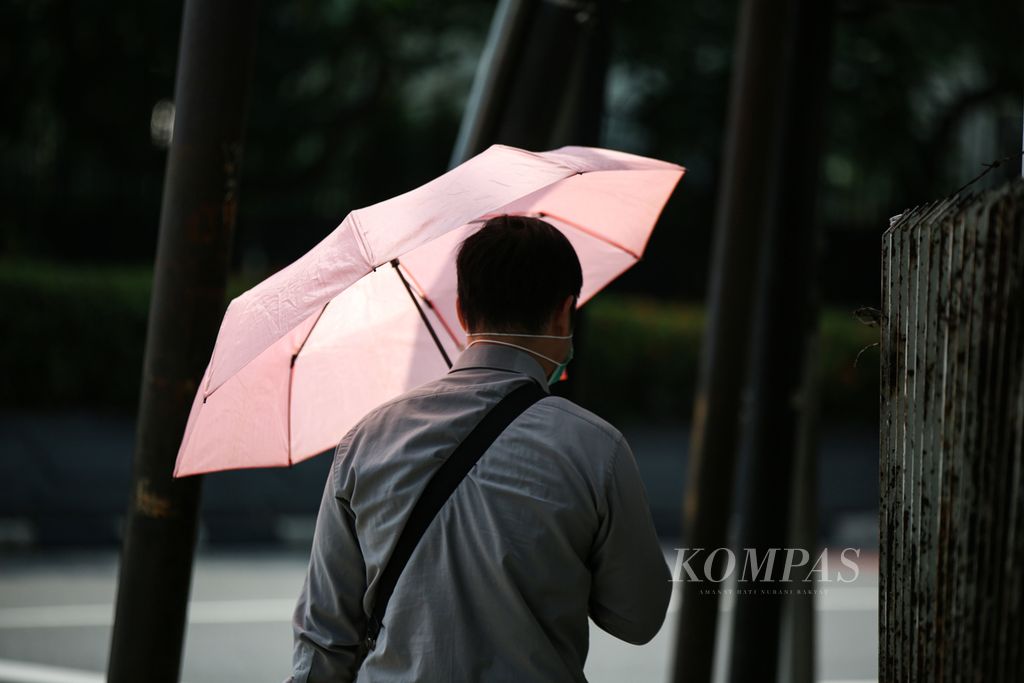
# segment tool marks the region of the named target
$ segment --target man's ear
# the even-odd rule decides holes
[[[464,333],[468,333],[468,331],[464,315],[462,309],[460,300],[457,295],[455,303],[457,317],[460,325]]]
[[[573,324],[576,300],[575,296],[569,295],[562,303],[556,314],[555,320],[556,322],[556,329],[555,333],[559,335],[567,335],[572,333]]]

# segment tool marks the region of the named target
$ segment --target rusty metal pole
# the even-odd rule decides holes
[[[1024,464],[1024,180],[1017,178],[995,189],[976,193],[966,192],[902,213],[882,236],[882,327],[881,331],[879,683],[902,681],[1024,681]]]
[[[166,173],[144,362],[130,507],[122,554],[108,675],[110,683],[160,683],[178,681],[197,526],[200,478],[172,480],[172,469],[189,410],[223,315],[228,263],[237,210],[242,137],[256,30],[256,3],[249,0],[187,1],[185,5],[175,91],[175,120]]]
[[[789,4],[763,0],[745,0],[740,12],[723,173],[716,214],[715,239],[709,289],[708,312],[694,412],[688,485],[684,506],[684,525],[687,547],[708,552],[727,546],[728,519],[731,514],[742,395],[750,349],[758,257],[764,238],[777,140],[780,131],[784,46],[791,21]],[[719,601],[717,591],[700,592],[705,584],[684,580],[672,680],[678,683],[710,683],[713,670]],[[725,562],[725,552],[715,556]]]

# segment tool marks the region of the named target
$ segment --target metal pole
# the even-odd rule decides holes
[[[603,33],[602,2],[591,0],[541,0],[532,13],[527,35],[505,93],[507,100],[501,105],[501,114],[495,121],[494,142],[532,149],[545,149],[567,144],[596,144],[602,112],[606,44]],[[584,132],[593,138],[583,140]]]
[[[185,5],[175,93],[176,116],[166,173],[142,382],[130,507],[122,555],[108,676],[110,683],[157,683],[178,681],[196,534],[201,479],[172,480],[172,469],[192,401],[215,338],[223,312],[227,269],[238,204],[238,188],[244,119],[256,28],[256,3],[249,0],[187,1]]]
[[[684,524],[688,548],[702,548],[705,554],[727,545],[727,527],[731,510],[741,402],[750,352],[755,278],[765,225],[780,117],[780,95],[784,88],[782,63],[790,8],[768,0],[746,0],[740,12],[723,175],[716,214],[715,239],[709,287],[708,312],[694,412],[688,486],[684,507]],[[678,683],[709,683],[712,677],[719,601],[717,591],[701,593],[702,583],[683,581],[673,676]],[[725,562],[725,552],[715,556]]]
[[[808,382],[807,354],[818,324],[818,303],[814,294],[820,234],[817,229],[815,212],[825,94],[830,60],[831,4],[828,0],[790,0],[790,40],[779,48],[787,55],[784,71],[785,88],[780,94],[784,113],[775,158],[771,210],[766,213],[769,230],[764,246],[758,302],[756,340],[751,372],[753,392],[750,429],[749,483],[739,525],[740,558],[753,550],[762,559],[774,548],[783,554],[775,561],[774,572],[742,586],[753,594],[737,597],[735,604],[730,679],[733,683],[777,681],[784,598],[778,588],[814,588],[802,581],[814,565],[815,547],[803,548],[811,559],[793,574],[794,584],[779,584],[792,538],[790,528],[794,496],[803,497],[807,491],[793,492],[801,422],[807,410]]]
[[[481,151],[494,141],[494,120],[499,114],[499,106],[504,101],[510,75],[522,48],[533,0],[499,0],[477,69],[450,162],[449,167],[454,167]]]
[[[455,166],[497,142],[533,150],[549,149],[569,144],[594,145],[599,143],[607,66],[608,41],[605,0],[501,0],[497,7],[452,155],[451,166]],[[569,372],[567,381],[555,385],[554,393],[569,398],[583,395],[579,388],[586,380],[576,367]],[[577,312],[574,329],[574,343],[577,355],[584,354],[587,342],[585,308]]]
[[[566,144],[596,144],[601,120],[607,40],[604,18],[604,0],[501,0],[498,4],[472,88],[449,166],[455,166],[496,142],[530,149],[545,149]]]
[[[817,348],[820,337],[816,334],[811,342],[811,347],[805,355],[803,400],[801,401],[804,411],[800,421],[794,473],[794,492],[790,522],[790,547],[806,549],[812,557],[817,546],[818,512],[817,480],[818,470],[818,421],[819,381],[816,372],[818,357]],[[787,647],[780,653],[783,658],[779,678],[790,683],[814,683],[816,654],[815,641],[815,602],[806,596],[789,595],[783,611],[783,632],[787,637]]]

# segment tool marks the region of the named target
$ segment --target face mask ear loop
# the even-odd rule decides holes
[[[531,349],[519,345],[493,340],[474,340],[467,345],[467,348],[478,343],[491,343],[510,347],[522,350],[532,354],[556,365],[560,365],[560,362],[550,358]]]
[[[474,333],[468,333],[466,337],[483,336],[525,337],[532,338],[561,339],[570,339],[574,336],[572,333],[565,335],[546,335],[523,333],[481,332]]]

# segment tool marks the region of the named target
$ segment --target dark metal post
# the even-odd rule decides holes
[[[734,471],[738,442],[741,396],[745,383],[747,362],[750,352],[755,279],[767,214],[781,110],[780,103],[784,85],[782,67],[791,7],[767,0],[746,0],[741,10],[721,187],[716,214],[715,239],[709,289],[708,314],[694,412],[690,464],[684,514],[687,547],[708,552],[727,545],[727,528],[732,505]],[[701,583],[685,581],[683,589],[673,675],[678,683],[710,683],[713,669],[719,600],[716,590],[700,594]],[[724,552],[715,557],[725,560]]]
[[[595,145],[599,143],[607,65],[608,39],[604,0],[501,0],[498,4],[451,160],[453,167],[497,142],[533,150],[548,149],[570,144]],[[581,395],[579,366],[575,366],[568,372],[568,380],[555,386],[554,393],[571,398]],[[577,314],[574,327],[574,344],[577,357],[586,352],[586,311],[582,308]]]
[[[249,0],[187,1],[185,5],[175,93],[176,114],[166,173],[144,363],[130,507],[122,555],[108,677],[112,683],[156,683],[178,681],[197,526],[200,478],[172,480],[172,469],[189,410],[223,315],[227,268],[238,205],[238,184],[244,119],[256,28],[256,3]]]
[[[505,95],[516,62],[525,40],[531,10],[536,0],[499,0],[495,12],[480,60],[452,154],[449,166],[454,167],[478,153],[494,142],[495,119],[500,116],[500,105],[506,99]]]
[[[822,127],[830,59],[831,3],[827,0],[790,0],[790,39],[778,48],[786,53],[784,88],[779,96],[784,110],[772,178],[775,184],[767,217],[768,231],[763,248],[751,378],[753,394],[749,435],[750,447],[747,498],[743,503],[738,533],[738,561],[752,550],[760,560],[774,548],[782,555],[776,559],[773,573],[741,585],[750,595],[738,595],[735,602],[730,679],[733,683],[777,681],[784,598],[778,588],[814,588],[802,582],[814,565],[815,543],[804,549],[811,559],[790,577],[795,583],[781,584],[787,549],[793,547],[790,527],[794,497],[806,495],[807,491],[794,492],[796,467],[801,464],[796,455],[800,446],[799,434],[809,390],[806,357],[818,324],[818,304],[815,294],[819,239],[815,214]],[[812,602],[814,597],[805,594],[803,601]]]
[[[818,500],[817,491],[818,461],[818,378],[816,372],[818,357],[816,349],[819,338],[816,334],[805,359],[803,405],[804,409],[799,430],[794,471],[794,492],[790,522],[790,547],[806,549],[813,556],[818,540]],[[786,645],[781,652],[780,679],[792,683],[814,683],[816,655],[815,638],[815,602],[804,595],[789,595],[784,607],[782,627]]]
[[[450,163],[453,167],[496,142],[536,150],[568,144],[597,144],[602,111],[607,52],[607,32],[603,0],[501,0],[498,4]]]

